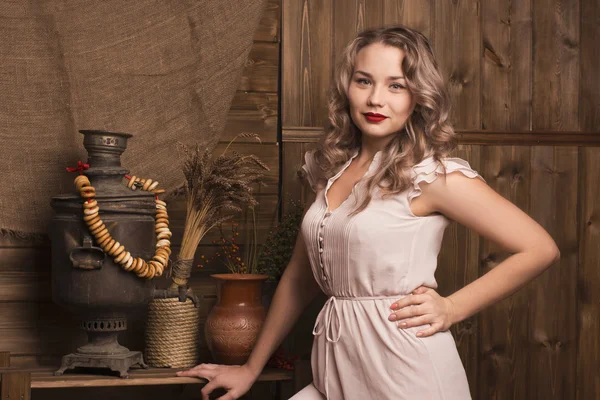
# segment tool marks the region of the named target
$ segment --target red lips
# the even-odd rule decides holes
[[[387,117],[381,114],[375,113],[365,113],[365,118],[370,122],[377,123],[382,121],[386,119]]]

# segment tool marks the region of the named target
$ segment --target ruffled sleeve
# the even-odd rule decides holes
[[[436,180],[439,175],[443,175],[444,172],[441,164],[433,159],[433,157],[430,157],[413,167],[413,187],[409,192],[408,197],[409,203],[413,199],[421,195],[420,183],[431,183]],[[442,161],[446,169],[446,173],[449,174],[457,171],[470,178],[478,178],[485,182],[485,180],[474,170],[470,166],[468,162],[460,158],[444,158]]]
[[[316,193],[318,189],[318,184],[319,168],[314,157],[314,154],[317,150],[315,149],[305,152],[304,159],[305,162],[302,168],[305,172],[305,176],[311,188]]]

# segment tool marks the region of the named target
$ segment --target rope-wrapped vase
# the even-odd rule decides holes
[[[146,348],[145,352],[147,364],[157,367],[184,368],[194,366],[199,362],[199,317],[198,310],[189,298],[184,304],[174,297],[167,299],[155,299],[149,304],[146,336]]]
[[[184,302],[180,302],[178,298],[169,298],[165,299],[155,299],[150,302],[148,309],[148,316],[146,332],[146,348],[145,353],[147,362],[150,366],[157,367],[184,368],[194,366],[199,362],[199,342],[200,338],[199,323],[199,310],[195,306],[192,301],[188,299]],[[171,281],[186,283],[191,273],[193,259],[185,260],[178,259],[173,263]]]

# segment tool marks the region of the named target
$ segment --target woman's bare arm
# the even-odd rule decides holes
[[[292,255],[291,259],[280,280],[263,327],[247,364],[257,377],[263,369],[271,355],[277,348],[290,331],[307,305],[313,300],[320,291],[319,287],[314,278],[309,261],[305,244],[301,233],[299,233]]]
[[[484,275],[448,297],[452,306],[452,324],[463,320],[492,304],[498,302],[522,287],[559,259],[559,251],[553,239],[541,226],[516,206],[501,196],[479,179],[468,178],[459,173],[450,173],[443,179],[438,179],[430,184],[422,185],[422,194],[417,207],[441,213],[478,233],[482,236],[497,244],[512,255]]]

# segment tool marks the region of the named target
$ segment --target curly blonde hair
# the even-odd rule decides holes
[[[351,157],[361,146],[361,132],[351,119],[348,95],[348,89],[354,70],[356,56],[360,50],[369,45],[379,43],[401,49],[405,54],[401,66],[408,88],[412,94],[416,105],[406,124],[382,151],[379,169],[366,182],[367,194],[362,203],[352,214],[362,211],[370,203],[372,190],[376,186],[380,187],[385,195],[400,193],[412,186],[410,169],[427,155],[431,155],[438,162],[456,147],[454,131],[448,121],[450,106],[449,96],[431,47],[426,37],[417,31],[401,25],[363,30],[345,49],[336,70],[336,74],[329,93],[329,126],[322,138],[314,154],[315,160],[320,167],[323,178],[333,176]]]

